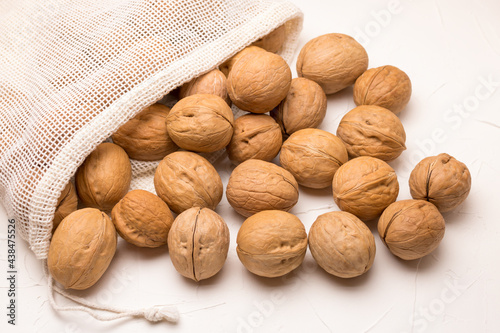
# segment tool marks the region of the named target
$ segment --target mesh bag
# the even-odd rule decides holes
[[[302,13],[293,5],[285,1],[257,0],[177,0],[165,1],[143,0],[44,0],[2,0],[0,4],[0,197],[9,215],[16,218],[17,228],[39,260],[47,257],[51,234],[53,217],[58,197],[79,166],[94,148],[145,107],[159,100],[174,88],[214,68],[246,46],[285,23],[287,38],[281,54],[289,62],[294,54],[302,24]],[[133,173],[132,188],[152,189],[152,178],[157,162],[132,161]]]

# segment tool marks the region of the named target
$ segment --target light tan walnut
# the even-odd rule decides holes
[[[219,69],[214,69],[188,82],[181,86],[179,93],[179,98],[181,99],[186,97],[197,94],[212,94],[220,97],[228,103],[228,105],[231,105],[231,101],[227,93],[226,80],[226,76]]]
[[[320,267],[332,275],[343,278],[349,278],[356,277],[365,273],[370,269],[374,261],[376,249],[374,237],[369,228],[359,219],[354,215],[347,212],[342,212],[336,211],[323,214],[318,217],[311,227],[309,233],[309,247],[314,258]]]
[[[237,253],[240,260],[247,269],[254,274],[265,277],[277,277],[282,276],[290,272],[299,266],[304,259],[307,248],[307,236],[304,225],[295,215],[285,212],[277,210],[268,210],[256,214],[246,219],[240,228],[237,237]]]
[[[84,208],[76,211],[65,217],[54,233],[50,244],[47,262],[49,271],[53,278],[65,288],[80,290],[86,289],[94,285],[101,277],[108,267],[116,251],[117,240],[114,225],[106,214],[94,208]]]
[[[259,47],[269,52],[278,53],[282,48],[286,38],[286,25],[281,25],[267,35],[252,43],[253,46]]]
[[[117,230],[118,234],[128,242],[140,247],[147,247],[151,248],[158,247],[167,243],[168,234],[174,220],[171,212],[167,204],[157,196],[147,191],[141,190],[134,190],[129,192],[116,204],[111,213],[112,220]]]
[[[227,78],[234,64],[243,56],[248,53],[255,52],[266,52],[266,50],[256,46],[248,46],[226,61],[219,66],[219,69],[226,77]]]
[[[226,196],[231,206],[240,214],[247,217],[264,210],[279,210],[288,211],[297,203],[299,195],[298,185],[292,174],[288,171],[272,163],[259,160],[252,159],[244,162],[237,166],[233,171],[229,179],[226,191]]]
[[[223,219],[215,212],[207,208],[193,207],[180,214],[175,220],[168,237],[168,244],[170,257],[175,268],[180,274],[195,281],[211,278],[221,270],[226,260],[229,247],[230,239],[229,229]]]
[[[314,38],[304,45],[299,54],[296,65],[298,76],[307,78],[316,82],[322,87],[326,94],[333,94],[349,86],[353,85],[358,77],[365,72],[368,66],[368,56],[363,46],[350,36],[338,33],[330,33]]]
[[[378,231],[382,240],[393,254],[404,260],[412,260],[421,258],[429,254],[437,248],[444,236],[445,228],[445,222],[442,216],[434,205],[426,201],[420,200],[402,200],[394,203],[388,206],[381,216],[378,223]]]
[[[325,188],[331,186],[334,175],[340,166],[348,161],[348,156],[346,148],[343,142],[336,136],[328,132],[318,129],[303,129],[292,134],[283,144],[280,155],[280,164],[292,174],[300,185],[311,188]]]
[[[214,167],[204,158],[192,152],[179,151],[166,156],[159,164],[155,173],[154,180],[154,185],[157,193],[160,198],[167,203],[170,209],[179,214],[188,209],[194,207],[206,207],[214,210],[222,198],[223,187],[221,179]]]
[[[74,186],[72,182],[69,182],[65,187],[61,193],[58,199],[53,221],[53,232],[57,228],[61,221],[67,216],[73,212],[77,210],[78,202],[78,197]]]

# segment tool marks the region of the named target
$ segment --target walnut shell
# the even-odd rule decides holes
[[[116,232],[112,222],[106,214],[94,208],[84,208],[76,211],[65,217],[54,233],[50,244],[47,262],[48,268],[53,278],[65,288],[80,290],[86,289],[94,285],[101,277],[108,267],[115,253],[117,243]]]
[[[167,204],[157,196],[147,191],[141,190],[134,190],[129,192],[116,204],[111,213],[112,219],[117,231],[120,236],[130,243],[140,247],[147,247],[151,248],[158,247],[167,243],[168,234],[174,220],[171,212]]]
[[[300,185],[311,188],[325,188],[331,186],[334,175],[340,166],[348,161],[348,156],[346,148],[342,141],[334,135],[328,132],[318,129],[303,129],[292,134],[283,144],[280,155],[280,164],[291,173]]]
[[[286,38],[286,25],[281,25],[267,35],[252,43],[253,46],[259,47],[269,52],[278,53],[282,48]]]
[[[78,202],[78,197],[74,186],[72,182],[69,182],[65,187],[61,193],[58,199],[56,209],[54,214],[53,223],[53,232],[57,228],[61,221],[67,216],[73,212],[77,210]]]
[[[334,175],[332,186],[334,200],[340,209],[351,213],[365,221],[377,218],[384,210],[388,206],[396,200],[399,192],[399,185],[395,171],[384,161],[372,157],[362,156],[349,161],[341,166]]]
[[[429,201],[437,207],[440,212],[447,212],[455,208],[465,201],[471,189],[471,175],[466,165],[447,154],[442,153],[436,156],[428,157],[419,162],[412,172],[409,179],[410,193],[414,199]]]
[[[130,158],[143,161],[150,161],[159,160],[178,149],[177,145],[173,142],[168,133],[167,128],[167,117],[171,109],[164,105],[156,103],[146,108],[118,129],[112,136],[113,142],[123,148]]]
[[[175,268],[180,274],[195,281],[198,281],[212,277],[220,271],[226,260],[229,247],[230,239],[229,229],[223,219],[216,213],[212,210],[205,208],[193,207],[180,214],[175,220],[168,237],[168,244],[170,257]]]
[[[312,254],[318,265],[330,274],[343,278],[352,278],[363,274],[370,269],[374,261],[376,249],[374,237],[369,228],[359,219],[354,215],[347,212],[336,211],[323,214],[318,217],[311,227],[309,233],[309,247]]]
[[[350,157],[369,156],[377,158],[386,161],[391,161],[398,157],[405,149],[406,134],[403,125],[397,116],[389,110],[384,108],[373,105],[365,105],[356,107],[347,113],[341,120],[337,130],[337,136],[344,142]]]
[[[282,143],[282,137],[280,127],[270,116],[262,114],[247,114],[236,119],[234,125],[234,134],[229,144],[226,148],[228,153],[228,157],[233,163],[238,164],[250,159],[258,159],[266,161],[271,161],[280,151]]]
[[[240,57],[234,64],[228,76],[227,83],[228,93],[232,101],[238,108],[255,113],[265,113],[270,111],[277,106],[286,96],[289,90],[292,78],[290,68],[283,58],[276,54],[268,52],[248,52]]]
[[[436,249],[444,236],[445,228],[445,222],[442,216],[434,205],[426,201],[420,200],[402,200],[394,203],[387,207],[381,216],[378,223],[378,231],[382,240],[393,254],[404,260],[412,260],[421,258],[429,254]]]
[[[99,208],[104,211],[111,210],[116,203],[128,192],[131,180],[131,166],[129,158],[125,151],[117,145],[112,143],[102,143],[89,155],[77,171],[75,181],[77,192],[79,197],[83,204],[89,207]]]
[[[332,94],[341,90],[355,83],[356,79],[365,72],[368,66],[368,56],[364,48],[354,39],[347,35],[336,33],[330,33],[314,38],[304,45],[299,54],[296,65],[298,76],[307,78],[316,82],[322,87],[326,94]]]
[[[219,69],[226,77],[227,78],[233,66],[238,60],[240,58],[244,55],[248,53],[255,52],[266,52],[266,50],[256,46],[248,46],[229,59],[219,66]]]
[[[327,103],[327,98],[322,88],[314,81],[304,78],[296,78],[292,80],[290,88],[286,97],[280,104],[280,105],[271,112],[271,116],[277,121],[281,128],[284,137],[286,138],[293,133],[299,130],[307,128],[317,128],[321,123],[326,115]]]
[[[226,76],[219,69],[214,69],[188,82],[181,86],[179,93],[179,98],[182,99],[188,96],[199,94],[212,94],[221,97],[229,105],[231,105],[231,101],[227,93],[226,80]]]
[[[375,105],[383,107],[390,110],[395,114],[399,114],[409,102],[411,96],[412,88],[411,82],[406,73],[393,66],[383,66],[381,67],[369,69],[358,78],[354,86],[353,94],[356,105]]]
[[[230,141],[233,133],[234,117],[231,109],[225,101],[218,96],[207,94],[199,94],[186,97],[175,104],[167,118],[167,126],[168,132],[173,141],[180,147],[184,149],[199,152],[213,152],[224,148]]]
[[[304,226],[300,220],[292,214],[278,210],[270,210],[260,212],[246,219],[240,228],[237,237],[237,253],[240,260],[247,269],[254,274],[265,277],[277,277],[282,276],[290,272],[299,266],[304,259],[307,248],[307,235]]]
[[[230,177],[227,185],[226,194],[227,199],[231,206],[240,214],[247,217],[264,210],[281,210],[288,211],[297,203],[299,195],[298,185],[292,174],[288,171],[272,163],[259,160],[251,159],[242,163],[234,169]]]
[[[222,198],[223,187],[221,179],[214,167],[204,158],[192,152],[179,151],[168,155],[160,162],[155,173],[154,180],[155,189],[159,197],[167,203],[171,210],[178,214],[192,207],[207,207],[214,210]]]

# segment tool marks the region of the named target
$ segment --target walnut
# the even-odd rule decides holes
[[[455,208],[465,201],[471,189],[471,175],[466,165],[447,154],[442,153],[436,156],[428,157],[419,162],[410,175],[409,183],[411,195],[415,199],[428,201],[435,205],[442,213],[447,212]]]
[[[188,96],[199,94],[212,94],[220,97],[225,100],[228,105],[231,105],[231,101],[227,93],[226,80],[226,76],[219,69],[214,69],[188,82],[181,86],[179,94],[179,98],[182,99]]]
[[[240,260],[247,269],[254,274],[265,277],[277,277],[282,276],[290,272],[299,266],[304,259],[307,248],[307,235],[303,224],[297,217],[289,213],[277,210],[266,210],[258,213],[246,219],[240,228],[237,237],[237,253]]]
[[[445,222],[442,216],[434,205],[426,201],[420,200],[402,200],[394,203],[387,207],[381,216],[378,223],[378,231],[382,240],[393,254],[404,260],[411,260],[418,259],[427,255],[436,249],[444,236],[445,228]]]
[[[75,211],[62,220],[59,226],[54,232],[49,249],[47,263],[49,271],[53,278],[65,288],[80,290],[86,289],[94,285],[101,277],[108,267],[115,253],[117,243],[116,232],[112,222],[106,214],[94,208],[88,208]]]
[[[215,212],[207,208],[193,207],[180,214],[175,220],[168,237],[168,244],[170,257],[175,268],[180,274],[195,281],[198,281],[212,277],[220,271],[224,264],[228,253],[230,238],[229,230],[223,219]]]
[[[277,53],[281,50],[286,38],[286,25],[281,25],[267,35],[254,42],[252,45],[259,47],[269,52]]]
[[[240,57],[234,64],[228,76],[227,85],[229,95],[232,101],[238,108],[255,113],[265,113],[270,111],[277,106],[286,96],[290,87],[292,76],[288,64],[278,55],[268,52],[248,52]]]
[[[125,151],[117,145],[112,143],[102,143],[89,155],[77,171],[75,181],[77,192],[82,203],[87,206],[97,208],[104,211],[111,210],[116,203],[128,192],[131,180],[131,166],[129,158]]]
[[[154,248],[166,244],[169,231],[174,220],[171,212],[167,204],[157,196],[147,191],[141,190],[134,190],[129,192],[116,204],[111,213],[112,220],[117,230],[118,234],[128,242],[137,246]]]
[[[167,118],[167,126],[168,132],[173,141],[180,147],[184,149],[199,152],[213,152],[224,148],[230,141],[233,133],[234,117],[231,109],[223,99],[218,96],[207,94],[198,94],[189,96],[179,101],[172,109]]]
[[[334,176],[332,186],[334,200],[340,209],[351,213],[365,221],[377,218],[383,211],[388,206],[396,200],[399,192],[399,185],[395,171],[385,162],[379,159],[371,157],[364,156],[353,159],[342,165],[337,171]]]
[[[279,126],[270,116],[262,114],[247,114],[236,119],[234,125],[234,134],[229,144],[226,148],[228,153],[228,157],[233,163],[238,164],[250,159],[258,159],[266,161],[271,161],[280,151],[282,143],[281,131]]]
[[[332,94],[341,90],[355,83],[356,79],[365,72],[368,66],[368,56],[364,48],[354,39],[347,35],[336,33],[330,33],[314,38],[304,45],[299,54],[296,65],[298,76],[307,78],[316,82],[322,87],[326,94]]]
[[[292,174],[286,170],[272,163],[259,160],[251,159],[242,163],[234,169],[230,177],[227,185],[226,194],[227,199],[231,206],[240,214],[247,217],[264,210],[281,210],[288,211],[297,203],[299,194],[298,185]]]
[[[383,66],[381,67],[369,69],[358,78],[354,86],[353,94],[356,105],[375,105],[383,107],[390,110],[396,114],[400,113],[408,103],[410,99],[412,90],[411,82],[406,73],[393,66]]]
[[[150,161],[159,160],[178,149],[177,145],[173,142],[168,133],[167,128],[167,117],[170,111],[169,107],[157,103],[146,108],[118,129],[112,136],[113,142],[123,148],[130,158],[143,161]]]
[[[223,187],[221,179],[214,167],[204,158],[192,152],[179,151],[168,155],[160,162],[155,173],[154,180],[154,186],[159,197],[168,204],[169,208],[178,214],[192,207],[207,207],[214,210],[222,198]]]
[[[73,183],[69,182],[65,187],[61,193],[58,199],[54,215],[53,224],[53,232],[57,228],[61,221],[67,216],[73,212],[77,210],[78,202],[78,197]]]
[[[319,126],[323,120],[326,114],[327,104],[327,98],[322,88],[314,81],[304,78],[296,78],[292,80],[290,88],[286,97],[280,104],[280,105],[271,112],[271,116],[277,121],[281,128],[284,137],[286,138],[293,133],[299,130],[307,128],[315,128]]]
[[[405,149],[406,134],[403,125],[397,116],[389,110],[384,108],[373,105],[359,106],[348,112],[341,120],[337,130],[337,135],[345,144],[350,157],[369,156],[377,158],[386,161],[391,161],[398,157]]]
[[[292,134],[283,144],[280,155],[280,164],[293,175],[300,185],[311,188],[325,188],[331,186],[334,175],[337,170],[340,166],[348,161],[348,157],[346,148],[341,140],[331,133],[318,129],[303,129]]]
[[[226,61],[219,66],[219,69],[226,77],[227,78],[234,64],[243,56],[248,53],[255,52],[266,52],[266,50],[256,46],[248,46]]]
[[[374,237],[369,228],[359,219],[354,215],[347,212],[342,212],[336,211],[323,214],[318,217],[311,227],[309,233],[309,247],[314,258],[320,267],[332,275],[343,278],[352,278],[363,274],[370,269],[374,261],[376,249]]]

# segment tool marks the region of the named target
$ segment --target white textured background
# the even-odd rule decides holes
[[[372,269],[360,278],[344,280],[330,276],[316,266],[309,252],[301,268],[283,278],[268,280],[251,275],[240,263],[235,252],[237,231],[244,219],[234,213],[224,197],[217,210],[229,225],[231,236],[230,252],[223,270],[215,277],[197,284],[182,278],[174,269],[165,249],[137,249],[120,239],[116,256],[106,274],[96,286],[79,294],[101,303],[137,307],[159,304],[176,304],[181,312],[181,321],[175,325],[167,323],[150,324],[143,320],[123,319],[108,323],[97,322],[85,313],[55,313],[47,302],[47,289],[41,266],[23,240],[17,239],[18,286],[16,327],[7,324],[7,241],[7,218],[2,207],[0,214],[0,325],[1,332],[136,332],[141,330],[151,332],[458,332],[500,332],[500,267],[497,256],[500,252],[500,223],[498,215],[500,179],[500,22],[500,3],[496,0],[352,1],[291,0],[304,10],[305,20],[299,48],[312,38],[325,33],[340,32],[353,35],[367,48],[371,67],[393,64],[407,72],[413,83],[412,101],[400,116],[407,133],[407,150],[392,165],[398,174],[401,188],[399,199],[410,199],[407,181],[412,168],[423,157],[447,152],[468,165],[472,175],[472,189],[469,197],[461,207],[445,215],[447,230],[440,247],[431,255],[420,260],[405,263],[391,255],[376,235],[377,254]],[[298,205],[290,212],[297,215],[308,229],[318,215],[336,209],[330,190],[310,190],[302,188]],[[328,98],[328,114],[321,128],[334,133],[342,115],[354,107],[351,88]],[[227,160],[221,160],[216,164],[225,185],[232,168]]]

